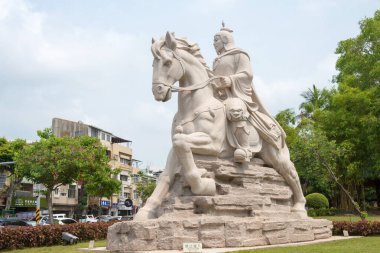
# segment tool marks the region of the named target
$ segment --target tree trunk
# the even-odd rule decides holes
[[[14,176],[16,175],[13,175],[11,176],[10,185],[7,191],[6,202],[5,210],[10,210],[13,197],[14,193],[15,190],[17,186],[21,183],[22,179],[19,179]]]
[[[356,202],[355,201],[351,195],[346,189],[339,181],[329,164],[322,158],[318,150],[314,150],[316,151],[315,153],[320,161],[328,171],[333,180],[337,183],[341,190],[346,195],[350,202],[354,207],[354,209],[357,213],[361,219],[361,220],[365,220],[365,216],[363,216],[362,212],[361,212],[359,204]]]
[[[376,180],[375,183],[376,193],[376,197],[377,207],[380,207],[380,180]]]
[[[53,211],[52,194],[53,190],[51,189],[47,189],[47,194],[46,194],[48,205],[49,221],[51,225],[55,224],[53,222]]]
[[[362,205],[362,209],[365,211],[366,211],[366,207],[365,192],[365,188],[363,184],[360,185],[360,189],[361,193],[360,191]]]

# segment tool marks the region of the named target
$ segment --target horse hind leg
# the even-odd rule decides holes
[[[283,177],[286,182],[290,187],[293,193],[293,206],[291,211],[299,214],[299,216],[303,218],[307,217],[305,206],[306,201],[303,194],[299,178],[296,169],[294,165],[291,161],[288,149],[285,146],[282,150],[278,150],[271,146],[267,144],[265,148],[263,144],[263,151],[261,155],[266,164],[270,165]]]
[[[155,189],[152,194],[147,200],[145,204],[134,217],[134,220],[140,221],[145,220],[157,218],[157,214],[156,211],[162,202],[163,199],[169,191],[169,189],[173,182],[176,171],[177,165],[178,165],[178,161],[173,153],[173,150],[171,150],[168,156],[167,161],[164,172],[160,176]]]

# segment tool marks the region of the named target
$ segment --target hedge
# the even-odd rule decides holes
[[[37,247],[57,245],[63,244],[62,237],[62,232],[67,232],[79,237],[79,241],[106,239],[108,227],[116,222],[97,222],[95,223],[81,223],[62,225],[52,225],[29,227],[15,227],[9,228],[5,227],[0,229],[0,250],[9,249],[17,249],[33,247]]]
[[[321,216],[333,216],[337,214],[337,209],[335,208],[322,208],[318,209],[309,209],[307,210],[308,216],[312,217]]]
[[[336,235],[343,235],[343,230],[347,230],[350,236],[351,235],[365,236],[372,235],[380,235],[380,222],[378,221],[360,221],[356,222],[340,221],[333,221],[333,234]]]

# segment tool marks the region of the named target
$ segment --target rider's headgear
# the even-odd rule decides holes
[[[220,30],[220,32],[218,32],[213,36],[220,36],[222,41],[224,45],[224,47],[226,51],[230,50],[234,48],[234,40],[232,34],[233,30],[226,28],[224,22],[222,22],[222,27]]]

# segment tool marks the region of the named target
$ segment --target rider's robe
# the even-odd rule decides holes
[[[254,127],[262,138],[267,142],[279,149],[283,147],[285,143],[285,132],[278,123],[268,112],[262,104],[257,95],[252,85],[253,75],[250,59],[247,53],[240,49],[234,48],[223,53],[216,58],[213,65],[213,71],[215,76],[230,76],[232,83],[231,88],[227,90],[227,97],[237,97],[244,101],[247,107],[249,114],[248,120]]]

